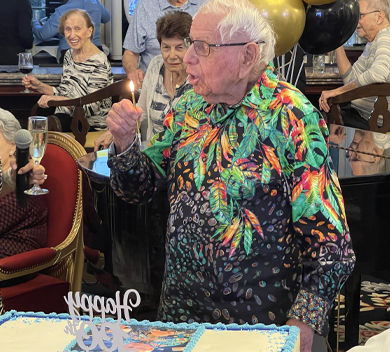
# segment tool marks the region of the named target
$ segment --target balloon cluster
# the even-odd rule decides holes
[[[250,0],[258,9],[272,24],[276,35],[276,40],[275,55],[278,56],[283,54],[292,49],[297,41],[306,54],[322,54],[331,51],[344,44],[356,29],[359,19],[359,7],[358,0],[303,0],[262,0]]]

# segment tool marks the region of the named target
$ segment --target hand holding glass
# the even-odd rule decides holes
[[[47,144],[48,132],[48,124],[47,117],[37,116],[32,116],[28,118],[28,129],[32,135],[33,139],[30,145],[30,154],[36,166],[39,164],[45,152]],[[30,189],[25,191],[26,194],[31,195],[40,195],[47,194],[49,191],[46,189],[42,189],[38,184],[34,184],[34,186]]]
[[[32,72],[33,68],[33,62],[32,53],[20,53],[18,54],[19,58],[18,65],[20,72],[24,73],[26,77],[28,74],[28,73]],[[31,93],[31,91],[26,87],[24,91],[21,91],[21,93]]]

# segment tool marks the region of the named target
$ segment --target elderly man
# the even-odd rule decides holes
[[[390,35],[389,12],[389,5],[388,0],[359,0],[360,14],[360,19],[356,30],[359,37],[364,38],[368,41],[363,53],[352,67],[342,47],[336,49],[337,63],[345,85],[336,89],[328,91],[323,91],[319,101],[319,105],[325,112],[329,112],[329,108],[328,99],[335,96],[361,86],[368,85],[374,83],[381,83],[390,82]],[[376,97],[369,97],[352,101],[352,103],[346,107],[342,108],[341,113],[346,126],[369,130],[368,120],[372,112]]]
[[[328,129],[320,114],[296,88],[279,80],[272,66],[268,66],[274,55],[274,34],[269,24],[252,4],[245,0],[212,0],[202,5],[194,19],[188,40],[189,47],[184,59],[193,89],[185,93],[165,120],[165,130],[152,138],[151,146],[142,152],[134,141],[137,120],[142,114],[127,99],[115,104],[109,113],[107,123],[114,137],[108,164],[111,169],[111,184],[116,193],[126,201],[135,203],[148,202],[159,188],[167,187],[170,206],[166,242],[166,266],[158,319],[176,322],[270,323],[295,325],[301,328],[301,351],[310,351],[314,332],[326,335],[328,314],[338,290],[353,269],[355,259],[348,230],[340,187],[335,173],[329,164],[327,145]]]
[[[157,39],[156,32],[156,21],[165,14],[170,11],[185,11],[194,17],[200,6],[206,0],[140,0],[131,19],[123,45],[125,50],[123,56],[122,62],[128,78],[132,80],[137,88],[140,88],[148,66],[153,57],[160,54],[160,45]]]

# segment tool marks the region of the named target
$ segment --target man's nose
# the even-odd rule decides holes
[[[196,60],[196,55],[193,54],[195,54],[194,45],[190,45],[190,46],[187,50],[185,55],[183,59],[184,63],[189,64],[194,64]]]

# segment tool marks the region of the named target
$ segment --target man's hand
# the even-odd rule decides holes
[[[300,352],[310,352],[312,351],[312,347],[314,335],[314,331],[312,328],[305,324],[295,319],[289,319],[286,324],[286,325],[299,327],[300,331]]]
[[[122,60],[122,64],[125,71],[129,80],[132,80],[135,86],[135,89],[140,89],[141,87],[142,82],[144,78],[144,73],[141,69],[137,69],[138,67],[140,55],[139,53],[135,53],[131,51],[126,49],[123,54]]]
[[[135,109],[131,101],[127,99],[123,99],[118,103],[114,104],[108,114],[106,121],[108,127],[110,132],[112,133],[113,139],[117,152],[121,153],[127,149],[131,144],[134,140],[137,132],[137,123],[136,121],[140,119],[142,113],[142,109],[138,107]]]
[[[144,73],[141,69],[137,69],[137,70],[129,72],[126,77],[130,80],[132,80],[135,86],[135,89],[141,89],[143,78],[144,80]]]
[[[94,151],[98,151],[101,145],[105,149],[107,149],[112,141],[113,141],[113,137],[111,132],[110,131],[106,131],[94,141]]]
[[[337,93],[335,89],[334,90],[324,91],[323,90],[319,100],[319,105],[320,109],[325,111],[327,114],[330,110],[330,106],[328,104],[328,99],[337,95],[338,95],[338,91]]]

